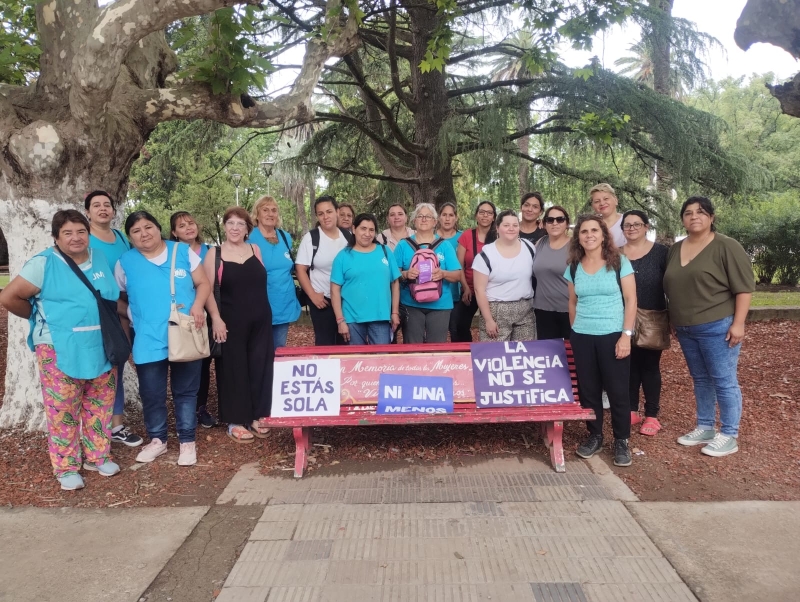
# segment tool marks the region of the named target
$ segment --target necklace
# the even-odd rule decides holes
[[[238,255],[239,259],[243,260],[245,255],[246,247],[240,252],[239,250],[230,243],[227,243],[227,247],[230,252],[234,254]]]

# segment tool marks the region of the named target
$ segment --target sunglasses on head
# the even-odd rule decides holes
[[[560,216],[556,217],[546,217],[544,221],[548,224],[559,223],[559,224],[563,223],[567,221],[567,218],[564,216]]]

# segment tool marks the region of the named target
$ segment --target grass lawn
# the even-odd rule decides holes
[[[10,277],[8,274],[0,274],[0,288],[4,287],[8,284]]]
[[[777,306],[800,306],[800,292],[782,291],[784,292],[772,292],[756,291],[753,296],[752,307]]]

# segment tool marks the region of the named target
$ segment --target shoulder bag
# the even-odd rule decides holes
[[[670,348],[671,339],[670,332],[669,314],[667,310],[650,310],[637,308],[633,340],[632,344],[640,348],[654,350],[665,350]]]
[[[74,260],[60,250],[56,244],[56,249],[65,262],[78,277],[89,289],[95,297],[98,305],[99,320],[105,353],[108,360],[114,366],[124,365],[131,353],[131,346],[129,340],[122,327],[117,310],[117,301],[111,301],[102,297],[100,293],[89,281]]]
[[[207,327],[196,329],[193,316],[180,313],[177,308],[175,288],[175,268],[179,243],[175,243],[173,247],[170,270],[170,284],[171,306],[168,324],[168,359],[172,362],[187,362],[205,358],[210,355],[208,331]]]

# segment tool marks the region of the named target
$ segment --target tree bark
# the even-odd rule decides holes
[[[11,277],[17,275],[24,261],[52,244],[49,234],[52,215],[60,208],[83,209],[81,201],[87,190],[104,189],[121,202],[126,196],[130,168],[154,128],[161,122],[174,119],[205,118],[236,126],[263,126],[314,117],[309,100],[326,59],[351,52],[357,41],[356,16],[342,13],[341,0],[327,0],[324,17],[330,28],[327,36],[311,36],[301,70],[290,91],[264,104],[245,97],[212,94],[205,86],[180,83],[166,85],[178,64],[164,37],[163,29],[176,19],[203,14],[233,4],[256,4],[258,0],[119,0],[100,9],[95,0],[56,0],[37,4],[37,23],[43,51],[38,81],[27,87],[0,85],[0,225],[7,237]],[[5,396],[0,412],[0,427],[23,425],[29,429],[42,429],[44,424],[34,357],[25,344],[27,322],[10,316]]]
[[[652,23],[651,40],[653,51],[653,63],[654,89],[657,93],[667,96],[672,96],[674,91],[670,82],[671,60],[671,17],[673,6],[673,0],[650,0],[651,7],[661,13]]]

